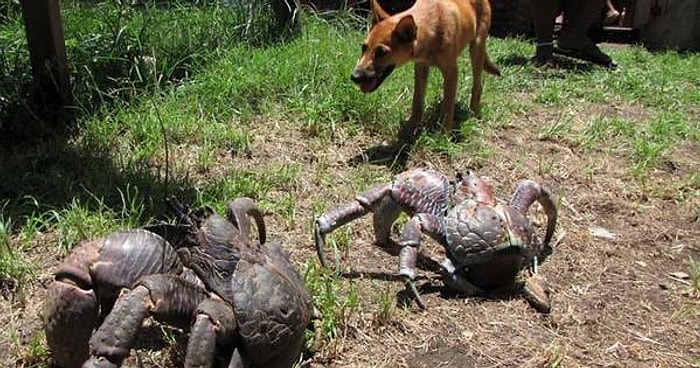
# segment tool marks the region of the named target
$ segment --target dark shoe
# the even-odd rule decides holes
[[[552,42],[544,42],[546,43],[536,44],[536,50],[535,55],[529,61],[536,67],[554,68],[556,65],[555,61],[553,57],[553,49],[554,47]]]
[[[556,63],[553,57],[551,56],[540,56],[536,55],[531,58],[529,62],[538,68],[545,68],[549,69],[552,68],[556,68]]]
[[[611,70],[617,68],[617,64],[606,54],[601,51],[595,44],[591,43],[579,48],[570,48],[560,45],[554,48],[554,53],[578,59],[596,64]]]

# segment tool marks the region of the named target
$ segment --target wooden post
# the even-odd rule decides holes
[[[55,109],[62,110],[70,100],[70,91],[64,38],[58,0],[22,0],[21,5],[27,38],[34,83],[34,95],[35,101],[47,109],[50,114],[55,113]]]

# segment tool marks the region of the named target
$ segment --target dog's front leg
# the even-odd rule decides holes
[[[455,63],[442,67],[441,70],[443,78],[443,89],[442,112],[443,126],[445,133],[452,133],[454,126],[454,113],[457,84],[458,70],[456,62]]]
[[[409,121],[412,125],[417,125],[421,122],[423,113],[425,94],[429,72],[429,64],[415,63],[414,68],[414,92],[412,106],[412,112]]]

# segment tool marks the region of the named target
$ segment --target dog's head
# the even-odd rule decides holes
[[[397,67],[412,59],[413,51],[413,45],[417,35],[417,29],[413,16],[406,14],[399,14],[391,16],[380,7],[376,0],[372,0],[372,25],[368,34],[362,45],[362,53],[351,76],[351,80],[357,84],[363,92],[368,93],[377,89],[381,84],[393,71]]]

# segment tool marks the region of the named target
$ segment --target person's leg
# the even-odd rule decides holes
[[[536,66],[546,65],[553,65],[553,48],[554,26],[555,19],[558,11],[558,0],[530,0],[531,9],[532,13],[537,45],[536,46],[536,53],[533,59]]]
[[[559,34],[557,42],[557,52],[597,64],[609,68],[614,68],[617,66],[611,58],[600,50],[590,39],[587,35],[588,30],[595,21],[600,15],[601,10],[605,4],[606,0],[587,0],[585,1],[566,1],[564,4],[565,22]]]
[[[589,29],[599,15],[601,10],[607,0],[586,0],[584,1],[564,1],[565,22],[559,35],[558,39],[558,43],[569,48],[577,48],[584,47],[592,42],[587,35]]]

